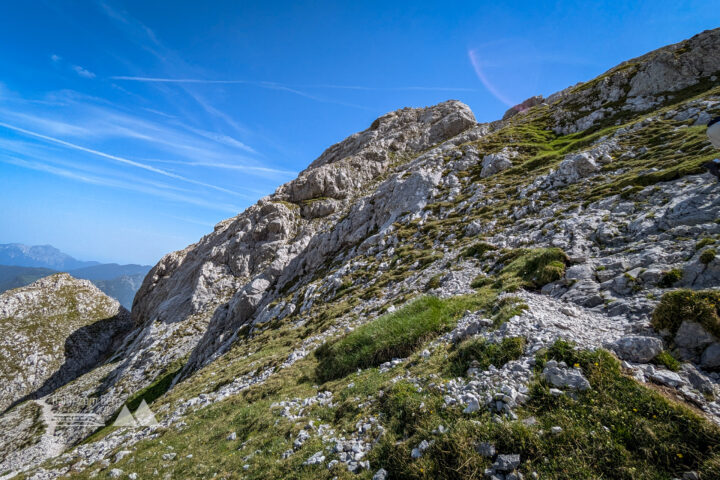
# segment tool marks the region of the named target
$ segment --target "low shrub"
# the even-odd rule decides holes
[[[658,365],[662,365],[672,371],[678,371],[682,363],[674,357],[673,357],[671,353],[665,350],[664,350],[656,356],[652,362]]]
[[[463,256],[467,257],[471,257],[479,259],[483,258],[487,252],[497,250],[497,247],[486,242],[481,241],[470,246],[463,251]]]
[[[440,281],[442,277],[442,275],[441,274],[437,274],[435,275],[429,279],[425,286],[425,291],[437,288],[440,286]]]
[[[682,270],[678,268],[675,268],[670,270],[663,273],[661,278],[658,283],[658,286],[662,288],[670,288],[681,279],[683,274]]]
[[[712,290],[697,291],[686,289],[680,289],[664,294],[653,313],[652,324],[656,330],[668,330],[673,334],[677,331],[681,323],[685,320],[699,323],[708,331],[720,337],[720,291]]]
[[[698,241],[695,246],[695,249],[698,250],[702,249],[704,247],[712,244],[715,243],[714,239],[707,237]]]
[[[704,251],[700,254],[699,260],[700,262],[706,265],[713,261],[715,259],[716,255],[716,250],[714,249],[708,249]]]

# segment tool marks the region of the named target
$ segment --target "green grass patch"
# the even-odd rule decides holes
[[[482,338],[472,339],[468,339],[457,345],[448,359],[447,370],[453,376],[464,376],[466,371],[474,361],[478,361],[478,368],[485,370],[491,365],[500,368],[508,362],[517,359],[523,354],[526,343],[525,337],[510,337],[504,339],[499,343],[495,343],[489,342]]]
[[[658,365],[662,365],[672,371],[678,371],[682,363],[674,357],[673,357],[671,353],[665,350],[660,353],[653,359],[653,363]]]
[[[716,250],[711,248],[712,249],[707,249],[701,253],[699,257],[699,261],[704,264],[706,265],[713,261],[715,259],[716,255]]]
[[[437,274],[435,275],[429,279],[425,286],[425,289],[428,290],[434,289],[439,287],[442,276],[441,274]]]
[[[623,374],[618,361],[608,351],[578,351],[571,343],[559,342],[537,356],[538,370],[550,358],[578,366],[591,383],[592,389],[578,394],[575,400],[568,395],[554,396],[541,380],[531,384],[530,400],[515,412],[521,417],[516,421],[494,419],[486,409],[471,415],[461,414],[459,408],[437,408],[442,405],[442,394],[426,390],[420,391],[410,382],[400,382],[388,389],[382,401],[381,410],[389,428],[370,455],[371,465],[387,469],[390,479],[452,479],[483,478],[483,472],[493,461],[477,454],[474,447],[481,441],[493,443],[499,453],[518,453],[521,459],[520,471],[527,479],[533,471],[543,479],[559,480],[592,479],[653,480],[681,478],[683,473],[692,470],[699,472],[701,478],[720,478],[720,429],[704,418]],[[412,459],[409,452],[423,440],[434,441],[420,458]],[[449,430],[440,436],[432,433],[440,424]],[[560,434],[551,434],[550,430],[554,425],[563,428]]]
[[[720,336],[720,291],[712,290],[697,291],[686,289],[682,289],[665,293],[653,313],[652,320],[653,326],[657,331],[667,329],[674,335],[684,320],[700,323],[705,329],[716,336]]]
[[[497,250],[497,247],[486,242],[481,241],[474,244],[468,247],[463,251],[462,255],[465,257],[470,257],[480,259],[484,257],[486,253],[492,251]]]
[[[566,266],[569,260],[566,254],[560,248],[538,248],[534,249],[520,249],[513,252],[512,257],[508,264],[503,267],[499,275],[499,280],[505,289],[510,290],[521,288],[527,288],[536,290],[547,284],[560,279],[564,275]]]
[[[711,245],[715,243],[715,240],[711,238],[707,237],[705,237],[697,242],[695,246],[695,250],[699,250],[706,246]]]
[[[358,328],[349,334],[337,340],[326,343],[317,350],[315,354],[319,361],[316,372],[319,381],[325,381],[342,377],[358,369],[376,366],[392,359],[408,356],[427,340],[451,328],[465,311],[475,309],[488,304],[494,296],[494,292],[489,291],[476,294],[440,299],[431,296],[421,297],[396,311],[382,316]]]

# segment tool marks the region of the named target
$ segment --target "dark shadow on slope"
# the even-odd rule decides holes
[[[128,311],[122,309],[120,313],[114,317],[103,319],[78,329],[66,338],[64,346],[65,362],[37,389],[16,400],[1,413],[7,412],[15,406],[27,400],[43,397],[91,370],[110,357],[121,344],[126,335],[132,330],[133,324]]]

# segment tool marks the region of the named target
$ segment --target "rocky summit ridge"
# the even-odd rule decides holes
[[[720,267],[715,249],[720,239],[720,186],[701,166],[717,155],[705,138],[704,123],[720,113],[720,30],[712,30],[621,64],[597,78],[546,97],[534,97],[512,109],[496,122],[478,124],[468,106],[454,100],[425,108],[406,108],[381,116],[366,129],[327,149],[296,178],[185,249],[165,256],[147,275],[133,302],[131,331],[113,349],[113,354],[73,379],[54,385],[39,404],[21,402],[0,417],[11,451],[0,452],[0,476],[19,472],[27,478],[497,478],[720,478]],[[50,433],[44,419],[60,413],[87,413],[110,423],[126,403],[134,410],[143,399],[149,404],[160,424],[137,429],[72,425]],[[93,398],[90,403],[63,405],[60,398]],[[50,439],[55,447],[38,454]]]

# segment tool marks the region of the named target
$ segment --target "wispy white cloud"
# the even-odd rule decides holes
[[[124,10],[111,6],[108,2],[100,1],[99,5],[103,13],[116,24],[130,40],[157,59],[161,64],[173,69],[179,69],[183,71],[190,71],[197,70],[188,65],[183,58],[162,43],[153,30]],[[185,85],[179,84],[180,88],[206,112],[212,117],[219,120],[239,133],[246,133],[247,129],[229,115],[211,104],[209,101]],[[170,98],[173,94],[165,94]]]
[[[297,89],[290,86],[274,82],[237,80],[208,80],[188,78],[165,78],[151,77],[129,76],[112,76],[110,79],[120,81],[129,81],[150,83],[188,85],[195,84],[245,85],[259,87],[264,89],[288,92],[308,99],[323,103],[328,103],[366,110],[373,110],[365,106],[349,103],[317,96]],[[199,98],[194,94],[190,94],[205,108],[210,112],[216,114],[220,113],[215,109],[208,109],[205,102],[197,99]]]
[[[62,59],[62,57],[56,54],[52,54],[50,57],[51,61],[54,63],[59,63]]]
[[[473,88],[454,87],[414,86],[378,87],[354,85],[326,84],[308,84],[295,86],[269,81],[234,80],[186,78],[167,78],[135,76],[112,76],[111,79],[118,80],[158,83],[208,84],[241,84],[257,86],[272,89],[289,89],[302,88],[325,89],[360,90],[365,91],[452,91],[473,92],[478,90]],[[290,90],[296,93],[305,94],[294,90]]]
[[[225,188],[192,179],[155,167],[115,155],[110,154],[45,135],[2,122],[0,122],[0,126],[10,130],[42,140],[60,145],[67,148],[83,152],[144,170],[160,175],[182,181],[205,187],[233,195],[241,196],[239,193]]]
[[[97,144],[105,141],[122,140],[127,142],[124,147],[142,146],[147,151],[143,157],[162,159],[168,163],[193,167],[203,167],[210,163],[214,164],[231,165],[232,169],[256,176],[276,179],[280,176],[286,178],[295,173],[265,165],[254,158],[258,155],[253,148],[232,136],[199,128],[186,124],[176,117],[155,112],[163,118],[157,122],[136,113],[126,113],[120,107],[101,99],[86,96],[70,91],[52,94],[51,98],[55,107],[51,110],[30,108],[20,100],[6,108],[0,107],[0,120],[19,128],[66,141],[72,142],[76,139]],[[201,158],[207,164],[202,164],[196,160]],[[70,117],[72,122],[64,121]]]
[[[468,50],[468,56],[478,78],[485,87],[493,96],[506,105],[510,107],[514,106],[518,102],[514,102],[505,96],[489,79],[486,75],[483,69],[482,62],[476,50]]]
[[[325,89],[371,91],[438,91],[461,92],[473,92],[478,90],[473,88],[447,87],[410,86],[386,87],[378,87],[351,85],[321,84],[312,84],[296,86],[267,81],[233,80],[222,80],[191,78],[173,78],[130,76],[112,76],[111,79],[119,81],[127,81],[164,84],[180,84],[190,85],[194,84],[211,85],[246,85],[271,90],[282,91],[290,93],[312,100],[323,103],[329,103],[367,110],[373,110],[364,106],[319,96],[300,90],[301,88],[308,89]]]
[[[224,163],[213,162],[201,160],[202,161],[182,161],[159,159],[153,159],[149,161],[161,163],[197,167],[203,167],[241,171],[247,173],[253,173],[251,172],[288,176],[297,176],[299,172],[293,171],[260,166],[253,166],[244,164]]]
[[[161,185],[159,189],[137,183],[127,182],[85,173],[80,171],[63,168],[35,160],[27,160],[9,156],[0,157],[0,162],[31,170],[39,171],[80,182],[106,187],[128,190],[163,198],[172,201],[204,207],[212,210],[233,213],[241,211],[240,207],[226,203],[205,201],[201,197],[190,195],[184,195],[173,192],[169,186]]]
[[[75,64],[72,68],[78,75],[84,78],[91,79],[95,78],[96,76],[94,73],[80,66],[76,65]]]

